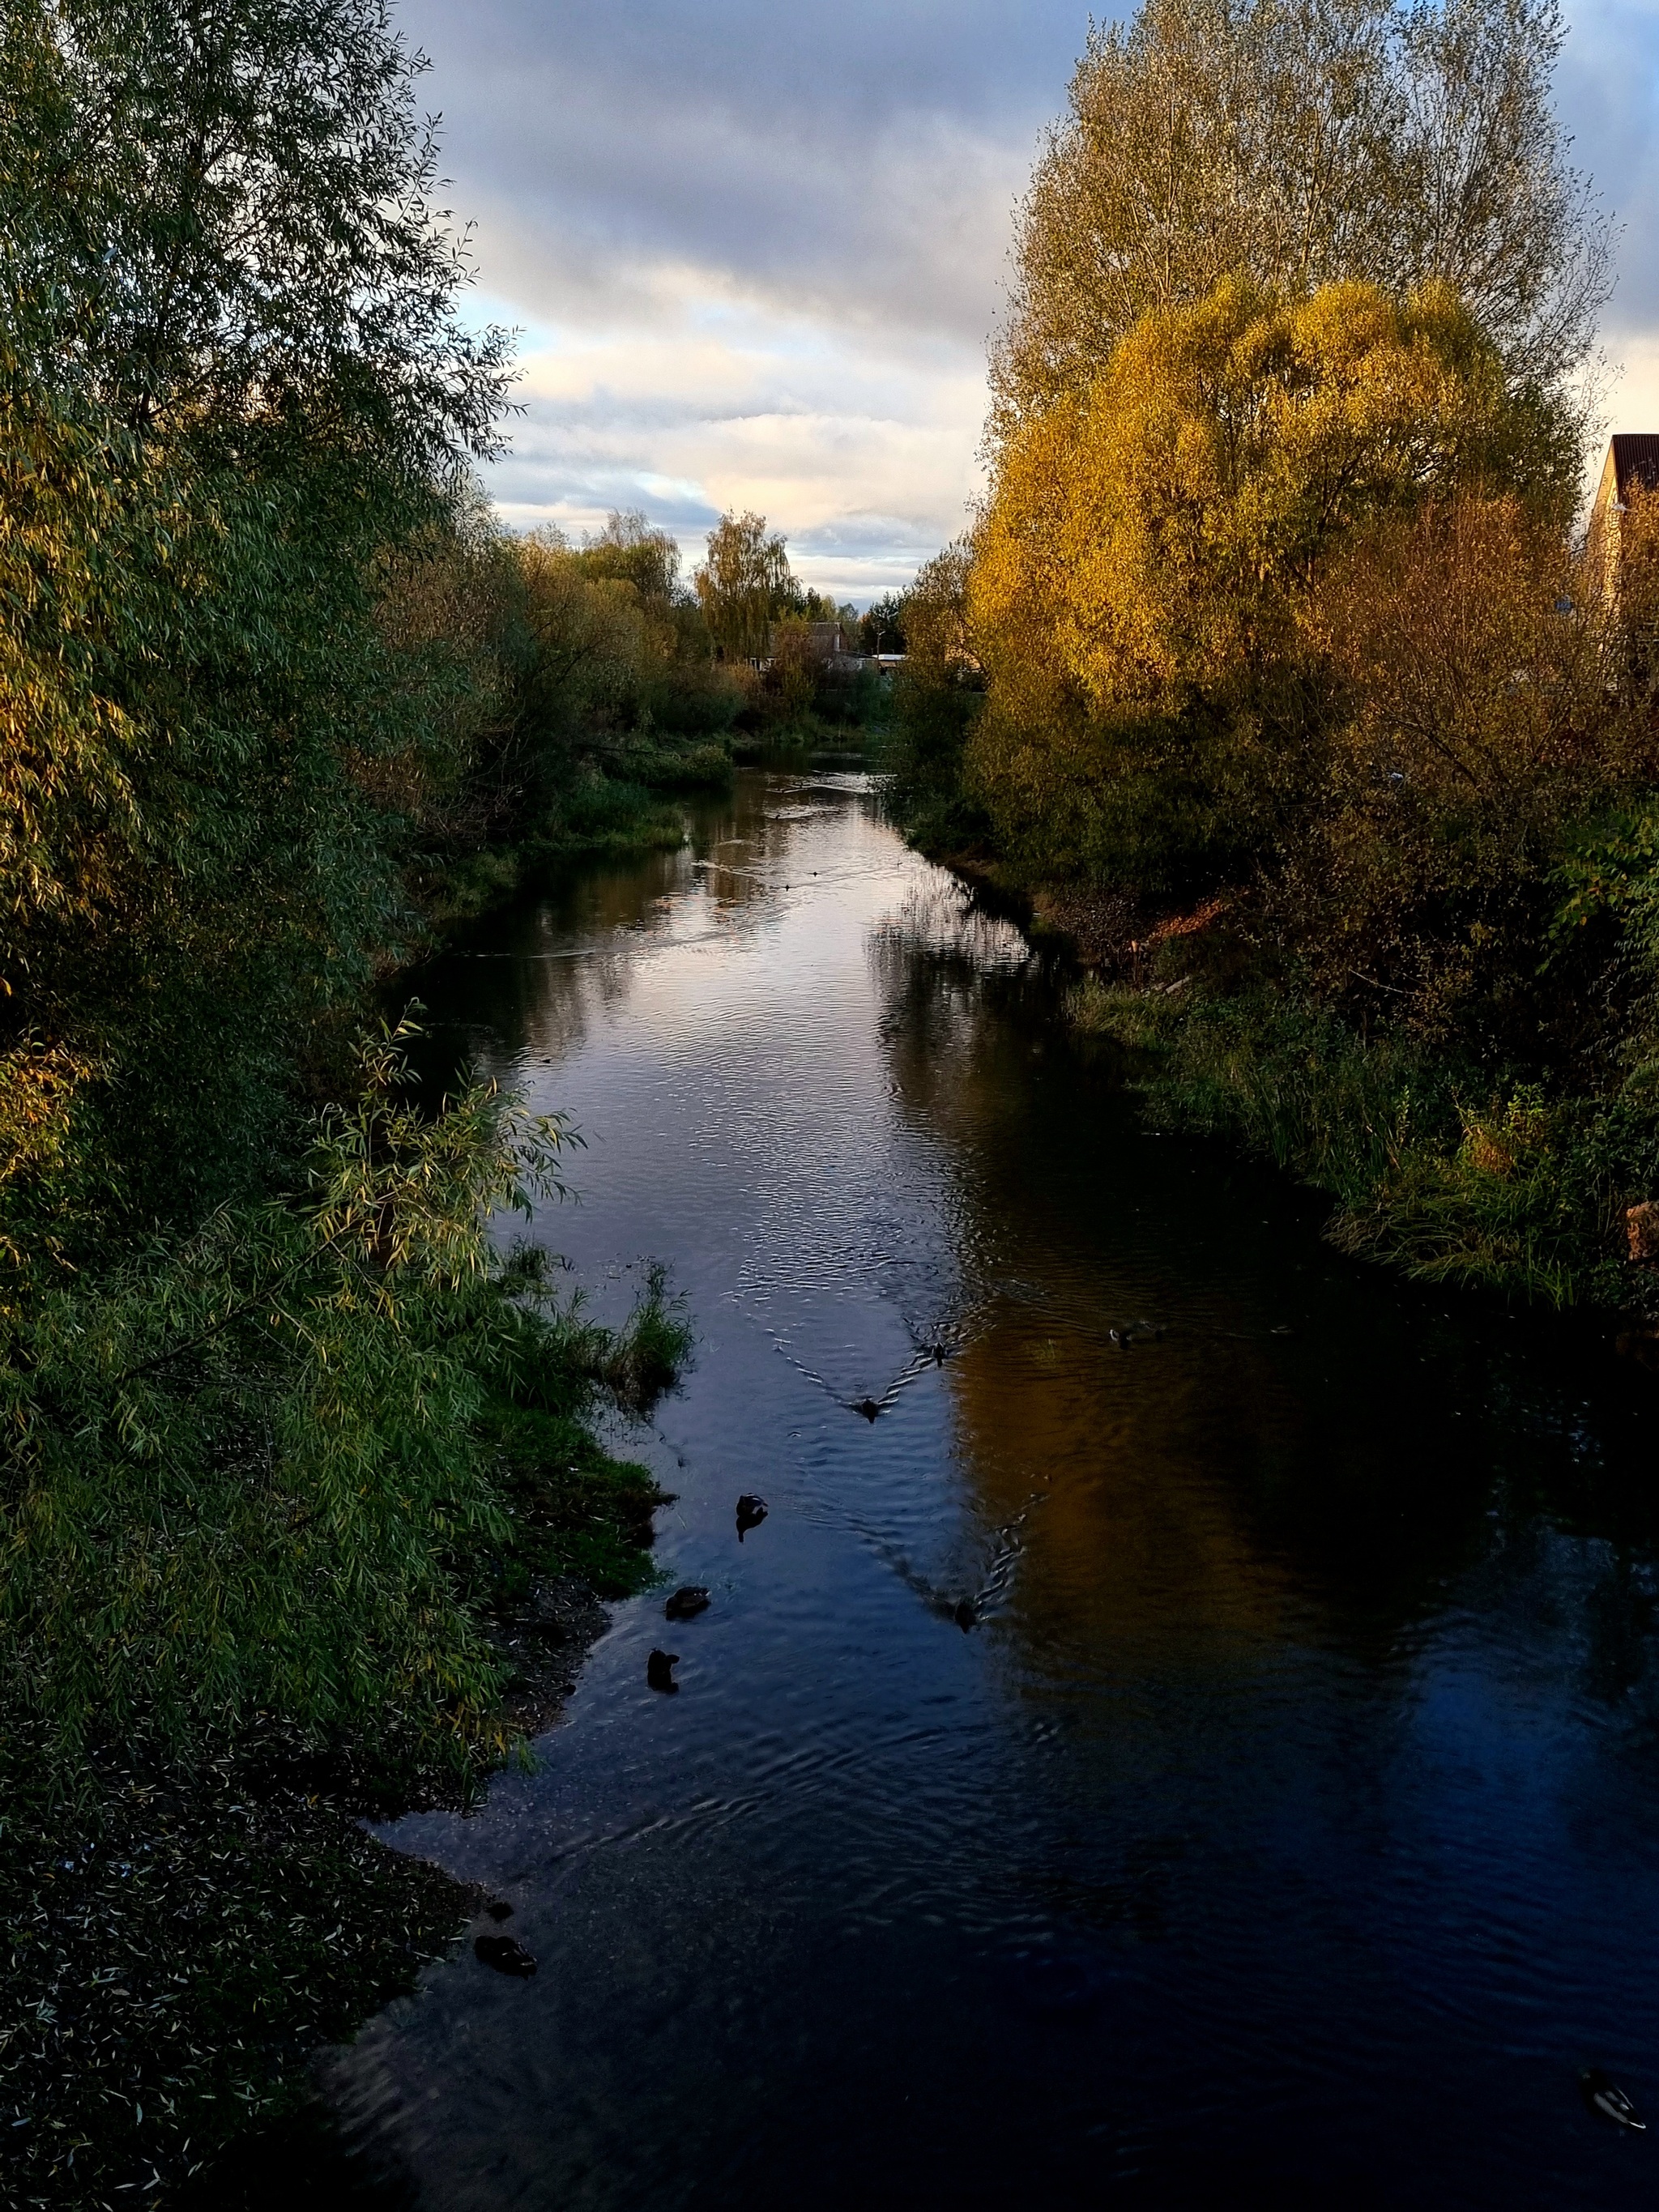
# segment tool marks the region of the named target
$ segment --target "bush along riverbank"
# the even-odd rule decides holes
[[[556,1194],[571,1133],[476,1085],[417,1113],[395,1036],[358,1045],[377,988],[433,939],[452,885],[533,844],[551,858],[670,831],[664,793],[728,771],[725,734],[740,706],[668,541],[625,516],[585,545],[508,538],[485,516],[468,472],[492,453],[511,373],[505,337],[459,316],[465,246],[433,212],[436,153],[416,96],[421,69],[378,0],[248,0],[205,13],[149,0],[19,0],[0,21],[0,1899],[9,1934],[0,2014],[0,2156],[7,2203],[105,2206],[165,2191],[291,2084],[306,2047],[348,2029],[452,1938],[468,1902],[455,1885],[372,1844],[356,1813],[468,1795],[555,1710],[605,1594],[648,1579],[653,1484],[596,1440],[607,1407],[642,1407],[686,1355],[686,1328],[659,1280],[620,1333],[556,1297],[535,1255],[501,1253],[489,1219]]]
[[[1334,1196],[1337,1241],[1421,1274],[1553,1302],[1659,1306],[1659,497],[1626,469],[1583,534],[1575,526],[1589,440],[1579,380],[1606,289],[1607,235],[1586,186],[1569,171],[1549,95],[1561,27],[1543,7],[1466,39],[1439,16],[1393,19],[1356,1],[1324,27],[1222,26],[1184,0],[1151,0],[1132,23],[1094,35],[1019,218],[1012,309],[993,351],[990,493],[969,536],[925,569],[906,607],[910,655],[896,695],[892,805],[918,842],[1030,897],[1038,919],[1073,937],[1095,972],[1070,1002],[1078,1029],[1115,1042],[1160,1121],[1242,1142]],[[1504,112],[1503,131],[1455,155],[1493,189],[1479,253],[1430,188],[1452,154],[1418,144],[1414,116]],[[1331,176],[1297,164],[1358,102],[1373,120]],[[1182,191],[1154,201],[1140,187],[1152,149],[1167,149]],[[1285,191],[1317,213],[1311,231],[1282,223]]]

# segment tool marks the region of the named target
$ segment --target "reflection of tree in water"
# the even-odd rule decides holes
[[[757,920],[788,873],[788,860],[803,823],[858,802],[848,792],[804,779],[780,801],[777,782],[742,776],[730,796],[685,805],[685,842],[676,849],[581,864],[545,895],[514,901],[456,933],[453,951],[401,982],[400,996],[420,998],[439,1036],[428,1066],[440,1087],[463,1062],[476,1062],[504,1076],[522,1056],[556,1064],[580,1046],[599,1016],[615,1017],[635,987],[640,954],[657,938]]]
[[[1283,1619],[1283,1574],[1253,1543],[1229,1477],[1231,1463],[1283,1445],[1297,1412],[1243,1341],[1225,1352],[1169,1339],[1126,1356],[1110,1342],[1109,1330],[1144,1313],[1162,1319],[1182,1305],[1185,1287],[1169,1262],[1121,1229],[1098,1170],[1101,1149],[1116,1144],[1144,1151],[1121,1109],[1103,1098],[1060,1123],[1034,1072],[1049,1054],[1055,980],[1007,923],[981,913],[949,881],[927,886],[871,939],[869,957],[883,999],[881,1036],[904,1114],[941,1136],[957,1166],[963,1275],[973,1304],[950,1374],[960,1457],[986,1534],[1019,1526],[1021,1557],[1007,1598],[1021,1640],[1046,1650],[1178,1631],[1196,1644],[1275,1635]]]
[[[1200,1665],[1308,1633],[1394,1673],[1404,1631],[1443,1613],[1462,1579],[1478,1571],[1510,1516],[1582,1516],[1585,1465],[1624,1470],[1601,1485],[1599,1519],[1626,1520],[1640,1480],[1644,1547],[1653,1547],[1652,1409],[1632,1429],[1629,1379],[1595,1352],[1595,1396],[1586,1398],[1583,1350],[1556,1329],[1434,1299],[1394,1279],[1337,1261],[1293,1224],[1283,1188],[1213,1152],[1145,1137],[1129,1102],[1072,1056],[1051,1021],[1057,979],[949,882],[930,885],[870,939],[884,1052],[903,1115],[943,1139],[956,1166],[963,1275],[972,1304],[950,1373],[960,1460],[985,1530],[1004,1527],[1036,1496],[1010,1595],[1010,1620],[1028,1654],[1064,1668],[1081,1652],[1142,1646]],[[1589,1619],[1575,1541],[1550,1571],[1596,1649],[1602,1679],[1647,1679],[1650,1618],[1620,1584]],[[1143,1315],[1169,1325],[1162,1340],[1118,1351],[1109,1332]]]
[[[877,1263],[920,1351],[943,1339],[953,1350],[946,1381],[973,1516],[942,1553],[934,1536],[909,1550],[868,1532],[929,1605],[1005,1615],[1044,1668],[1154,1646],[1173,1662],[1212,1668],[1307,1633],[1388,1671],[1411,1637],[1485,1576],[1509,1577],[1577,1624],[1587,1688],[1632,1706],[1649,1698],[1650,1620],[1637,1581],[1656,1536],[1649,1380],[1542,1326],[1433,1298],[1325,1253],[1291,1216],[1284,1188],[1204,1149],[1146,1139],[1128,1101],[1071,1054],[1052,1018],[1064,972],[949,876],[914,864],[907,896],[866,939],[883,1057],[901,1124],[924,1141],[924,1153],[878,1158],[855,1129],[833,1175],[847,1201],[805,1244],[793,1212],[749,1292],[815,1370],[824,1310],[842,1277],[859,1297]],[[489,918],[421,989],[437,1018],[495,1067],[527,1054],[556,1066],[625,1007],[650,944],[765,923],[815,837],[811,865],[869,864],[867,828],[825,846],[822,818],[866,802],[805,779],[792,788],[744,777],[732,799],[692,810],[685,848],[585,871],[557,894]],[[854,1364],[823,1386],[847,1403],[893,1379]],[[1109,1332],[1143,1316],[1169,1325],[1163,1340],[1119,1351]],[[1624,1567],[1572,1568],[1596,1538],[1615,1538]],[[1523,1574],[1524,1535],[1538,1528],[1569,1533]]]
[[[1583,1607],[1583,1692],[1604,1706],[1623,1713],[1650,1750],[1659,1745],[1659,1657],[1655,1632],[1659,1615],[1659,1578],[1651,1559],[1634,1559],[1604,1542],[1584,1547],[1594,1557],[1594,1571]]]

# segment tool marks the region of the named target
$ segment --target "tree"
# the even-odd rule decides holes
[[[1325,999],[1359,1000],[1431,1030],[1467,1017],[1471,999],[1528,998],[1514,983],[1536,974],[1542,927],[1560,896],[1553,880],[1565,823],[1596,814],[1624,790],[1650,788],[1656,764],[1653,716],[1619,674],[1604,606],[1560,528],[1510,498],[1472,495],[1426,503],[1415,514],[1383,517],[1336,552],[1304,612],[1307,634],[1336,683],[1316,826],[1291,852],[1273,901],[1275,921]]]
[[[759,660],[767,655],[770,625],[779,616],[801,611],[803,597],[790,569],[785,538],[767,532],[765,519],[750,511],[740,517],[728,512],[708,535],[707,558],[695,574],[695,586],[710,631],[728,659]]]
[[[0,1050],[9,1068],[76,1070],[55,1163],[77,1182],[76,1206],[44,1197],[42,1218],[144,1224],[195,1216],[259,1181],[293,1123],[295,1060],[409,931],[400,864],[410,848],[411,798],[456,775],[465,642],[404,640],[383,614],[410,562],[464,528],[461,458],[489,447],[505,380],[504,338],[469,337],[454,310],[466,272],[462,246],[429,203],[434,144],[412,105],[418,70],[378,0],[17,0],[0,18],[0,573],[9,614],[0,647]],[[6,1203],[26,1204],[21,1169]]]
[[[667,532],[652,528],[642,510],[611,511],[604,530],[584,538],[580,556],[582,568],[589,576],[627,581],[634,586],[641,602],[667,611],[684,595],[679,579],[680,552],[678,544]]]
[[[905,618],[908,597],[890,592],[873,602],[860,620],[858,627],[865,652],[873,654],[905,653],[906,649]]]
[[[491,448],[507,376],[507,334],[467,331],[455,314],[456,291],[469,279],[465,240],[432,204],[437,170],[434,125],[418,120],[414,89],[427,64],[392,29],[390,0],[9,0],[0,35],[0,226],[6,236],[0,323],[25,365],[53,386],[69,384],[143,437],[204,434],[240,452],[256,425],[356,454],[369,444],[422,476]]]
[[[966,756],[970,780],[1007,840],[1048,868],[1087,868],[1140,884],[1180,889],[1256,854],[1309,784],[1303,611],[1324,558],[1359,527],[1473,484],[1514,489],[1559,524],[1571,497],[1573,443],[1551,410],[1510,391],[1499,353],[1444,287],[1402,306],[1372,286],[1333,285],[1287,304],[1229,279],[1200,302],[1147,313],[1122,341],[1090,391],[1034,415],[1004,446],[968,581],[969,630],[987,674],[988,698]]]
[[[975,550],[972,539],[964,536],[923,566],[900,605],[905,663],[896,676],[890,760],[892,798],[914,835],[928,850],[958,851],[978,841],[985,827],[983,817],[963,793],[963,762],[968,733],[983,703],[983,671],[974,649],[969,623],[969,592]]]
[[[1073,78],[1068,115],[1051,131],[1017,222],[1010,307],[992,356],[994,444],[1056,399],[1084,392],[1139,316],[1204,297],[1229,274],[1294,295],[1334,281],[1360,279],[1402,295],[1435,280],[1454,286],[1497,345],[1510,381],[1561,391],[1593,343],[1595,313],[1609,291],[1610,230],[1586,183],[1571,169],[1549,90],[1565,29],[1553,0],[1147,0],[1130,23],[1094,28]]]

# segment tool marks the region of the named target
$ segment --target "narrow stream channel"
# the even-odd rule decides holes
[[[1606,1332],[1425,1292],[1346,1261],[1319,1240],[1320,1204],[1214,1149],[1146,1133],[1106,1068],[1079,1057],[1050,1019],[1054,983],[1020,937],[896,841],[860,777],[746,774],[678,854],[589,871],[557,898],[493,918],[421,982],[440,1034],[580,1124],[580,1205],[544,1212],[534,1231],[618,1312],[652,1258],[668,1262],[700,1333],[696,1369],[631,1446],[679,1496],[659,1521],[662,1568],[714,1593],[707,1614],[669,1630],[659,1592],[620,1607],[532,1773],[501,1778],[476,1817],[411,1817],[386,1832],[511,1899],[538,1977],[507,1980],[463,1953],[329,2063],[330,2090],[374,2199],[435,2212],[969,2206],[1626,2207],[1659,2194],[1659,2139],[1614,2136],[1582,2109],[1576,2069],[1605,2064],[1659,2120],[1659,1674],[1654,1663],[1659,1382],[1615,1357]],[[678,1696],[647,1686],[647,1651],[681,1653]],[[749,1490],[771,1510],[739,1545],[733,1503]],[[1164,1331],[1121,1349],[1112,1332],[1142,1321]]]

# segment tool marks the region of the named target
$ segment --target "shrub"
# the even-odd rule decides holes
[[[362,1098],[317,1125],[307,1200],[220,1211],[185,1245],[147,1249],[90,1285],[67,1279],[13,1316],[0,1379],[6,1440],[0,1663],[9,1711],[48,1723],[62,1774],[72,1778],[88,1741],[140,1729],[183,1759],[260,1713],[277,1714],[315,1745],[349,1747],[359,1760],[404,1759],[465,1779],[505,1749],[501,1667],[482,1632],[493,1572],[536,1547],[514,1507],[511,1468],[535,1497],[539,1474],[601,1457],[574,1426],[606,1380],[637,1406],[669,1382],[688,1341],[654,1280],[631,1334],[619,1340],[556,1304],[533,1261],[498,1258],[485,1232],[486,1214],[559,1190],[558,1158],[571,1133],[556,1121],[529,1121],[488,1085],[472,1086],[427,1121],[397,1097],[404,1076],[395,1039],[369,1053]],[[647,1502],[648,1480],[619,1473]],[[557,1534],[544,1501],[536,1525]]]

